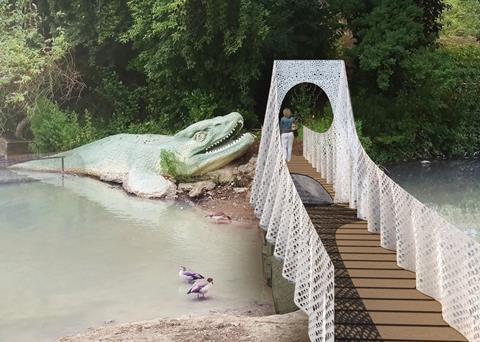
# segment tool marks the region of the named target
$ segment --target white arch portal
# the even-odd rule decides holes
[[[356,150],[361,146],[357,136],[351,104],[347,78],[344,61],[338,60],[283,60],[274,62],[269,98],[264,123],[266,129],[276,129],[277,114],[281,109],[282,102],[289,90],[301,83],[311,83],[316,85],[324,91],[330,102],[334,116],[331,127],[327,132],[328,138],[331,148],[337,149],[336,159],[328,161],[325,172],[328,181],[334,184],[336,202],[349,202],[354,206],[356,202],[352,192],[350,179],[351,167],[351,150]],[[262,140],[258,156],[264,151],[270,142],[267,138]]]

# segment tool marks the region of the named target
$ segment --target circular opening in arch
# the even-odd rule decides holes
[[[279,120],[283,115],[283,111],[286,107],[290,109],[297,124],[298,128],[298,138],[303,138],[302,126],[306,126],[315,131],[321,133],[325,132],[330,128],[333,121],[333,111],[327,95],[319,86],[311,83],[301,83],[290,89],[284,99],[282,105],[282,109],[279,115]]]

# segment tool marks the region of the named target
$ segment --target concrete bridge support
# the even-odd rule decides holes
[[[268,285],[272,288],[273,300],[276,314],[283,314],[293,312],[300,309],[294,304],[294,294],[295,284],[285,279],[282,275],[283,264],[280,260],[273,256],[274,246],[265,239],[266,232],[262,230],[263,244],[262,255],[264,274]]]

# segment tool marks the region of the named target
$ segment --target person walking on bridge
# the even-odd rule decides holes
[[[295,118],[292,115],[292,111],[288,108],[283,108],[283,115],[280,121],[280,128],[283,156],[286,161],[290,161],[291,159],[292,150],[294,138],[294,130],[296,130]]]

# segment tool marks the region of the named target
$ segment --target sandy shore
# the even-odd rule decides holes
[[[221,342],[225,341],[232,342],[241,341],[264,342],[270,341],[283,342],[309,342],[307,330],[308,319],[302,312],[298,311],[293,313],[282,315],[258,316],[250,316],[227,314],[215,314],[190,317],[182,317],[174,319],[164,319],[97,328],[82,334],[62,338],[58,341],[65,342],[96,341],[146,341],[169,342],[197,342],[202,341]]]

